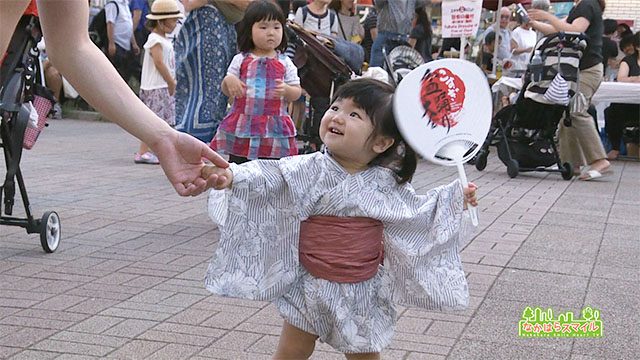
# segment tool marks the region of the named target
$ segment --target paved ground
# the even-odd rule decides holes
[[[0,226],[0,358],[25,359],[71,359],[91,357],[173,359],[182,358],[267,359],[276,346],[281,320],[270,304],[213,297],[203,289],[202,277],[219,235],[205,214],[205,197],[181,198],[174,193],[158,167],[132,164],[137,142],[111,123],[61,120],[50,124],[33,150],[25,153],[22,164],[34,213],[39,217],[45,210],[56,210],[61,215],[63,239],[58,252],[47,255],[41,250],[38,235],[27,235],[22,228]],[[548,359],[635,359],[640,349],[638,333],[640,293],[639,265],[640,251],[640,162],[615,162],[615,174],[601,182],[562,181],[559,175],[529,174],[510,180],[499,160],[491,157],[484,173],[468,167],[469,176],[481,187],[481,226],[476,237],[462,252],[472,295],[471,307],[464,312],[447,314],[410,308],[402,309],[394,342],[383,355],[387,359]],[[605,333],[604,339],[518,339],[517,323],[527,305],[577,312],[588,304],[600,310]],[[421,192],[455,178],[453,169],[421,164],[414,183]],[[321,343],[313,359],[338,359],[343,358]]]

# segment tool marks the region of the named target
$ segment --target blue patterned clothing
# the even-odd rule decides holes
[[[427,195],[417,195],[409,183],[398,185],[391,170],[376,166],[355,174],[349,174],[330,155],[317,152],[274,160],[255,160],[241,165],[231,164],[234,176],[232,189],[210,192],[208,210],[210,217],[219,226],[220,242],[209,266],[205,282],[207,290],[222,296],[274,301],[280,313],[287,322],[307,332],[318,335],[320,340],[345,353],[379,352],[391,342],[397,318],[395,304],[403,304],[430,309],[461,309],[467,306],[469,298],[467,283],[458,251],[474,230],[467,215],[463,211],[463,193],[459,181],[433,189]],[[299,238],[301,222],[314,215],[346,217],[365,217],[381,221],[384,226],[384,262],[372,278],[358,283],[340,283],[314,277],[299,262]]]
[[[219,124],[226,114],[228,98],[221,92],[221,83],[227,72],[227,68],[236,52],[236,33],[234,25],[227,22],[221,12],[212,5],[207,5],[190,12],[185,20],[182,28],[175,41],[176,69],[177,86],[175,95],[176,101],[176,129],[190,134],[208,144],[216,131]]]

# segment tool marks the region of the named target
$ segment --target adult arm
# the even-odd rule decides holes
[[[111,57],[115,56],[116,52],[116,47],[114,33],[114,23],[110,22],[107,22],[106,25],[107,33],[108,45],[107,52],[108,50],[108,55]]]
[[[557,32],[585,32],[590,24],[589,20],[584,17],[578,17],[571,23],[567,23],[566,18],[560,19],[553,15],[545,11],[536,9],[531,9],[528,11],[530,18],[534,21],[531,21],[532,27],[546,35]],[[545,20],[547,23],[540,22]]]
[[[132,15],[133,31],[135,32],[138,27],[139,24],[141,19],[142,11],[141,9],[136,9],[132,10]]]
[[[514,55],[518,55],[523,53],[527,53],[531,51],[532,49],[531,47],[527,48],[520,48],[515,40],[511,39],[511,44],[512,52]]]
[[[629,76],[629,68],[628,64],[624,61],[623,60],[620,64],[617,77],[618,82],[639,83],[640,83],[640,76]]]
[[[122,79],[104,55],[89,39],[87,28],[88,18],[88,3],[84,1],[43,1],[38,1],[41,22],[47,42],[48,55],[59,70],[88,103],[125,130],[151,147],[159,157],[163,170],[179,195],[197,195],[217,182],[217,178],[203,179],[200,173],[204,163],[201,158],[206,158],[222,168],[229,164],[205,144],[186,134],[177,132],[145,106]]]

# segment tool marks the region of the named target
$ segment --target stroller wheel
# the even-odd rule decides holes
[[[43,214],[40,223],[40,236],[41,244],[45,252],[49,253],[53,253],[58,247],[60,239],[61,234],[61,230],[60,219],[57,213],[53,211],[50,211]]]
[[[507,167],[507,172],[510,178],[514,178],[518,175],[519,171],[519,165],[518,161],[514,159],[510,159],[508,162]]]
[[[571,164],[567,162],[566,162],[562,164],[562,172],[561,170],[562,178],[565,180],[571,180],[573,177],[573,168]]]
[[[475,166],[478,171],[482,171],[486,168],[487,162],[488,153],[483,153],[485,152],[481,151],[475,160]]]

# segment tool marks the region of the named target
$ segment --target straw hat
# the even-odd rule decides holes
[[[159,20],[173,18],[181,18],[184,16],[180,11],[176,2],[178,0],[155,0],[151,7],[151,11],[146,17],[147,19],[152,20]]]

